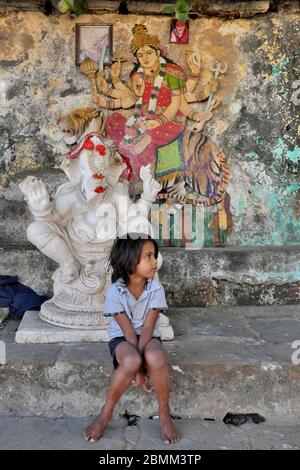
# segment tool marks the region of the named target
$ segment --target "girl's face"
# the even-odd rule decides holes
[[[136,267],[136,271],[134,274],[145,279],[153,278],[157,270],[157,260],[155,256],[155,247],[152,241],[146,241],[143,245],[141,253],[139,262]]]

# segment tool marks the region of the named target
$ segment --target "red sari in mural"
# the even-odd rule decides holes
[[[106,127],[107,136],[114,142],[120,154],[130,159],[130,163],[132,170],[131,180],[135,180],[139,178],[141,166],[151,164],[155,161],[157,154],[157,148],[175,140],[180,135],[184,128],[185,124],[185,115],[178,109],[173,119],[153,129],[145,131],[143,137],[146,135],[150,136],[151,141],[141,153],[137,153],[134,149],[134,145],[124,142],[124,137],[126,133],[126,123],[127,119],[120,113],[114,113],[107,118]],[[143,120],[148,119],[154,120],[160,117],[171,103],[172,96],[183,93],[185,89],[185,78],[183,69],[175,64],[167,63],[166,70],[161,87],[158,92],[156,107],[154,114],[149,114],[148,109],[149,104],[154,88],[154,81],[148,81],[144,79],[145,88],[142,98],[142,106],[139,123]],[[138,137],[134,143],[138,143],[141,137]],[[124,173],[124,177],[128,180],[128,176]],[[131,77],[138,72],[134,72]]]

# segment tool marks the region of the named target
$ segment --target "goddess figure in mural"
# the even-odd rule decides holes
[[[133,182],[137,182],[141,165],[151,164],[152,173],[173,198],[187,202],[190,195],[198,204],[209,205],[218,203],[223,199],[227,182],[228,170],[225,159],[220,149],[209,139],[201,133],[204,123],[211,119],[213,106],[203,112],[195,111],[189,102],[203,101],[217,90],[217,82],[213,79],[201,89],[195,92],[200,76],[201,66],[199,54],[192,52],[187,55],[187,61],[190,71],[188,79],[183,68],[162,55],[158,36],[149,34],[145,25],[136,25],[133,29],[133,38],[131,42],[131,49],[137,63],[131,72],[127,83],[121,82],[121,61],[114,63],[111,70],[112,88],[105,79],[102,74],[98,74],[98,88],[101,94],[94,92],[93,99],[99,107],[111,110],[121,108],[128,109],[134,106],[134,113],[128,118],[118,112],[114,112],[106,119],[106,132],[108,137],[113,140],[119,152],[130,159],[130,173],[122,175]],[[187,120],[196,124],[195,130],[187,128]]]
[[[99,106],[113,108],[135,106],[134,114],[128,119],[119,113],[114,113],[108,117],[106,124],[106,133],[115,143],[120,152],[130,158],[132,173],[132,179],[138,179],[140,166],[155,161],[157,148],[178,137],[183,130],[185,118],[180,109],[181,95],[185,89],[185,76],[182,68],[160,56],[159,42],[157,37],[147,34],[145,26],[137,25],[134,29],[134,37],[131,44],[131,49],[139,63],[131,71],[128,87],[120,81],[120,62],[116,64],[112,73],[114,88],[111,92],[105,82],[101,83],[101,92],[117,99],[108,101],[101,96],[94,95],[94,99]]]

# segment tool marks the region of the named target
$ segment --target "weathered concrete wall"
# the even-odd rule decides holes
[[[249,19],[223,20],[219,18],[201,18],[190,22],[190,45],[168,45],[170,18],[164,17],[107,14],[101,15],[83,15],[78,18],[56,14],[46,16],[39,12],[11,13],[0,17],[0,185],[0,210],[1,226],[0,241],[4,244],[24,244],[26,240],[26,227],[30,217],[16,184],[28,173],[42,175],[51,191],[64,180],[64,175],[56,168],[64,148],[59,141],[56,124],[57,115],[76,107],[91,104],[88,82],[74,65],[75,35],[74,28],[76,23],[112,23],[114,50],[131,60],[128,47],[134,23],[145,22],[151,31],[156,32],[168,50],[168,56],[185,67],[185,51],[192,48],[200,50],[204,56],[204,69],[215,56],[228,62],[228,72],[221,82],[220,92],[223,102],[206,130],[222,146],[230,166],[230,191],[233,216],[233,233],[225,243],[230,246],[298,244],[300,240],[300,179],[299,170],[300,152],[299,137],[300,129],[298,120],[300,95],[298,44],[300,38],[298,13],[288,13],[284,16],[275,13]],[[131,69],[130,61],[124,74]]]
[[[217,249],[207,248],[200,250],[192,251],[181,248],[162,248],[163,264],[159,272],[160,280],[165,287],[168,305],[172,307],[182,306],[209,307],[235,305],[280,305],[300,303],[300,247],[273,247],[243,248],[225,248]],[[52,281],[51,277],[56,267],[55,263],[46,257],[36,249],[26,249],[18,247],[0,250],[0,272],[12,275],[18,275],[21,282],[29,286],[42,295],[52,295]]]

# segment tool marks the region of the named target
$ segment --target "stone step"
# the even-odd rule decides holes
[[[300,303],[300,246],[287,246],[285,247],[252,247],[204,248],[200,250],[190,250],[182,248],[162,248],[163,264],[159,273],[160,279],[166,290],[169,306],[209,307],[221,305],[280,305]],[[0,248],[0,274],[18,275],[21,282],[32,288],[38,293],[44,295],[51,295],[53,281],[51,276],[57,265],[30,245],[24,246],[7,246]]]
[[[139,419],[136,426],[128,426],[126,418],[118,417],[114,418],[108,425],[101,439],[92,444],[85,441],[82,435],[85,427],[91,422],[91,418],[83,417],[69,417],[61,418],[0,416],[0,450],[88,450],[107,451],[108,456],[114,456],[113,450],[131,451],[140,450],[172,451],[181,450],[258,450],[296,450],[300,448],[300,425],[273,425],[267,422],[257,425],[253,423],[247,423],[240,427],[227,425],[222,422],[214,422],[197,419],[182,419],[174,421],[181,435],[181,441],[169,447],[162,443],[158,419]],[[133,468],[128,465],[123,465],[122,468]],[[3,463],[3,452],[1,458]]]
[[[210,417],[221,419],[228,412],[245,413],[256,412],[263,415],[269,422],[295,424],[300,420],[300,368],[295,362],[299,362],[300,354],[292,346],[295,341],[300,340],[300,324],[299,305],[266,307],[198,308],[170,309],[170,320],[175,332],[175,341],[163,342],[170,362],[171,378],[171,404],[173,413],[186,417]],[[109,384],[112,371],[112,363],[106,343],[66,344],[15,344],[15,334],[19,321],[9,320],[2,324],[0,338],[6,345],[6,365],[0,365],[1,394],[0,399],[0,413],[27,416],[41,415],[51,417],[95,415],[104,401],[106,388]],[[142,391],[130,388],[116,408],[116,415],[126,409],[131,413],[146,417],[157,412],[155,396],[145,395]]]

